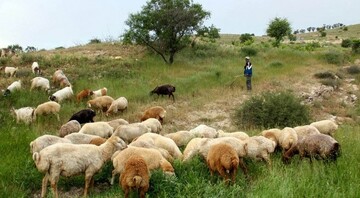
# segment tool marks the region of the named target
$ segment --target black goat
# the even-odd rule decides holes
[[[79,122],[81,124],[90,122],[94,122],[93,118],[96,116],[96,112],[94,110],[90,109],[84,109],[72,115],[69,121],[71,120],[75,120]]]
[[[169,84],[165,84],[165,85],[158,86],[151,91],[150,94],[151,95],[155,94],[155,92],[158,96],[161,95],[168,95],[170,99],[170,96],[172,96],[174,102],[175,100],[173,93],[174,91],[175,93],[175,86],[173,86]]]

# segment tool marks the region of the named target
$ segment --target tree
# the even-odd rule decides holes
[[[269,25],[266,31],[268,36],[276,38],[275,39],[275,43],[274,44],[277,48],[280,44],[280,43],[283,39],[283,38],[291,33],[291,29],[290,24],[286,18],[282,19],[277,17],[272,20],[271,20]]]
[[[32,46],[27,46],[25,49],[26,52],[35,52],[36,50],[36,48]]]
[[[240,38],[240,42],[243,43],[248,43],[250,44],[254,42],[254,40],[251,34],[249,33],[244,33],[246,34],[241,34],[239,40]]]
[[[175,54],[187,46],[191,43],[190,37],[199,30],[204,28],[202,25],[205,19],[210,18],[210,12],[204,11],[201,4],[194,4],[192,0],[149,0],[146,5],[142,7],[142,11],[135,14],[131,14],[125,23],[130,28],[124,32],[123,39],[124,43],[129,43],[144,44],[149,47],[162,57],[165,62],[171,64],[173,63]],[[214,30],[214,28],[210,28],[207,30]]]

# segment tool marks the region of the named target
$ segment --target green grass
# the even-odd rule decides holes
[[[202,54],[197,54],[190,48],[178,54],[173,65],[166,65],[158,56],[145,54],[141,50],[130,47],[126,53],[118,49],[127,47],[100,43],[76,48],[64,49],[37,53],[34,57],[41,56],[42,61],[48,65],[44,67],[44,76],[49,78],[56,68],[62,68],[72,84],[75,94],[84,88],[97,89],[107,86],[109,95],[115,98],[125,96],[129,102],[129,109],[121,115],[108,118],[97,115],[94,120],[107,120],[120,117],[133,122],[139,121],[138,117],[145,108],[154,105],[161,105],[169,108],[169,122],[165,124],[165,133],[188,129],[176,125],[174,121],[184,120],[193,111],[202,110],[206,105],[218,100],[232,101],[242,99],[244,82],[242,78],[244,59],[239,46],[213,45],[202,47]],[[211,177],[203,159],[197,158],[186,164],[176,160],[174,164],[176,178],[166,177],[158,170],[151,176],[151,185],[147,197],[360,197],[359,174],[358,170],[360,146],[359,126],[344,125],[338,131],[335,138],[339,141],[342,147],[342,155],[336,163],[326,164],[317,161],[311,166],[307,160],[301,161],[296,157],[290,165],[285,165],[281,162],[279,152],[272,155],[273,165],[269,170],[264,163],[245,160],[252,180],[246,181],[240,170],[235,184],[227,187],[219,177]],[[48,95],[41,91],[29,91],[30,79],[34,77],[31,72],[26,72],[30,65],[14,61],[14,65],[20,66],[24,89],[7,97],[0,97],[0,146],[1,150],[0,165],[0,197],[31,197],[41,189],[42,174],[38,172],[31,158],[29,143],[41,134],[56,134],[63,123],[67,122],[72,114],[86,107],[85,101],[78,104],[73,100],[64,101],[61,108],[60,123],[52,116],[39,117],[37,121],[28,126],[21,123],[17,124],[9,111],[11,107],[18,108],[28,106],[34,107],[48,100]],[[336,70],[338,66],[327,63],[320,57],[324,50],[320,48],[310,52],[298,49],[290,45],[277,49],[268,47],[264,44],[255,43],[252,47],[257,49],[258,53],[250,59],[254,65],[254,95],[270,89],[286,89],[293,83],[303,79],[310,80],[317,71]],[[176,85],[175,104],[166,97],[149,96],[149,91],[162,83],[170,83]],[[84,188],[84,176],[68,178],[61,178],[58,186],[61,191],[69,191],[73,187]],[[107,197],[122,196],[123,192],[118,185],[110,186],[105,185],[101,190],[91,193],[91,197]],[[108,163],[96,177],[96,186],[106,183],[111,176],[111,163]],[[115,60],[106,56],[88,57],[80,52],[108,50],[110,56],[123,55],[124,60]],[[0,85],[3,90],[13,79],[1,77]],[[259,133],[259,129],[254,129],[248,133],[252,135]],[[350,49],[340,49],[339,53],[347,54]],[[212,123],[211,119],[202,118],[208,123]],[[26,57],[27,62],[31,61],[33,57]],[[225,108],[219,104],[216,108]]]

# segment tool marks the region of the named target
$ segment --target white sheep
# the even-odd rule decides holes
[[[18,71],[18,67],[12,67],[7,66],[4,70],[6,75],[9,75],[9,77],[14,77],[15,76],[17,71]]]
[[[146,120],[141,122],[143,124],[148,127],[151,131],[150,132],[156,133],[160,133],[161,129],[162,131],[162,126],[160,121],[158,119],[152,118],[150,118]]]
[[[182,153],[181,151],[174,141],[171,139],[155,133],[146,133],[140,136],[130,144],[128,145],[137,146],[142,146],[144,142],[148,143],[148,145],[152,145],[152,148],[159,148],[159,150],[166,150],[172,157],[173,158],[178,159],[182,159]],[[163,156],[165,157],[171,161],[167,156]],[[138,144],[139,142],[140,144],[140,145]]]
[[[35,110],[34,111],[33,115],[33,119],[36,120],[36,117],[40,115],[43,115],[52,114],[56,115],[58,121],[60,121],[59,113],[61,106],[61,105],[56,102],[52,101],[47,101],[49,102],[45,102],[37,106]]]
[[[50,91],[50,83],[48,79],[41,77],[36,77],[31,80],[31,86],[30,91],[31,91],[35,88],[39,88],[44,90],[48,92]]]
[[[107,88],[105,87],[102,88],[94,91],[92,91],[92,96],[90,96],[94,99],[101,96],[106,96],[107,94]]]
[[[45,148],[39,152],[35,152],[32,157],[38,170],[43,173],[46,173],[42,181],[42,188],[41,197],[45,197],[47,189],[48,181],[50,181],[54,196],[58,198],[57,184],[60,176],[68,177],[78,175],[84,172],[85,176],[85,181],[84,196],[86,197],[88,193],[88,189],[94,179],[93,177],[103,166],[106,162],[110,160],[112,155],[118,150],[126,148],[126,144],[117,136],[112,136],[103,144],[99,146],[87,144],[58,143]]]
[[[51,135],[43,135],[30,142],[30,152],[32,153],[39,152],[43,149],[51,145],[58,143],[72,143],[70,140],[62,138],[57,136]]]
[[[54,85],[55,84],[59,84],[61,88],[62,87],[71,86],[71,85],[68,79],[65,75],[62,70],[58,69],[54,72],[52,80],[53,80]]]
[[[100,137],[96,135],[93,135],[81,133],[76,132],[74,133],[69,134],[65,136],[64,135],[64,139],[68,139],[69,140],[74,144],[94,144],[94,142],[99,140],[103,142],[107,141],[106,140],[105,138]]]
[[[16,80],[18,81],[15,81],[11,84],[8,86],[3,95],[5,96],[9,95],[9,94],[21,89],[21,80]]]
[[[234,137],[223,137],[219,138],[195,138],[190,141],[185,148],[183,154],[183,161],[187,161],[189,160],[196,155],[200,154],[205,160],[207,156],[211,145],[219,143],[226,143],[232,145],[235,149],[240,158],[242,158],[246,156],[246,152],[245,147],[246,142]]]
[[[268,129],[261,132],[261,135],[269,139],[274,141],[276,144],[277,147],[279,144],[279,137],[282,131],[280,130],[282,129],[275,128],[271,128],[273,129]]]
[[[146,148],[131,146],[129,145],[126,149],[119,151],[115,152],[111,159],[113,163],[114,171],[113,169],[112,174],[111,185],[113,185],[115,180],[115,176],[122,173],[124,169],[125,165],[126,162],[129,157],[135,155],[139,155],[144,158],[144,159],[148,166],[148,169],[151,171],[156,169],[161,168],[164,173],[170,175],[174,175],[174,169],[170,162],[165,158],[162,155],[159,150],[152,148]]]
[[[30,124],[33,120],[32,113],[33,115],[34,109],[33,107],[23,107],[18,109],[12,108],[11,111],[15,114],[16,118],[16,122],[19,123],[21,121],[22,121],[26,124]]]
[[[309,125],[311,125],[315,127],[319,130],[320,133],[329,135],[333,137],[334,137],[335,133],[335,132],[338,128],[338,126],[334,121],[330,120],[323,120],[319,121],[313,122]]]
[[[65,87],[62,89],[57,91],[50,96],[49,95],[49,100],[58,102],[59,103],[64,100],[66,99],[70,99],[73,95],[73,91],[71,86],[67,87]]]
[[[113,101],[112,102],[110,106],[106,112],[106,114],[107,116],[111,114],[115,114],[119,111],[121,111],[121,112],[127,109],[128,105],[128,102],[126,98],[124,97],[119,97],[119,98]]]
[[[194,138],[195,138],[195,136],[194,134],[189,132],[190,131],[176,131],[178,132],[171,133],[164,135],[164,136],[169,138],[173,140],[176,144],[178,146],[182,146],[187,145],[190,140]]]
[[[200,124],[200,125],[190,130],[189,131],[189,132],[194,134],[196,137],[205,138],[216,138],[218,135],[218,133],[216,129],[203,124]]]
[[[32,70],[33,74],[35,74],[40,75],[41,73],[41,72],[38,62],[33,62],[32,65]]]
[[[59,136],[62,137],[66,136],[67,135],[72,133],[79,132],[81,128],[81,124],[76,120],[71,120],[66,123],[62,125],[59,131]]]
[[[262,160],[266,162],[271,167],[271,163],[270,154],[274,152],[276,145],[274,141],[267,138],[263,136],[250,136],[246,142],[245,148],[247,157],[257,160]]]
[[[136,138],[146,133],[150,133],[150,129],[148,127],[141,123],[130,123],[132,124],[125,125],[121,125],[114,131],[114,135],[115,134],[121,138],[127,143],[129,143],[135,139]]]
[[[249,135],[247,133],[239,131],[235,132],[225,132],[221,130],[218,130],[218,137],[234,137],[239,139],[245,141],[249,138]]]
[[[296,132],[298,136],[298,137],[311,135],[316,134],[320,134],[319,130],[315,127],[311,125],[305,125],[301,126],[298,126],[293,128]]]
[[[109,121],[108,120],[108,124],[115,130],[121,125],[126,125],[130,123],[124,119],[120,118],[118,119],[116,119]]]
[[[100,122],[87,123],[83,125],[79,132],[80,133],[95,135],[99,136],[100,137],[106,138],[110,137],[113,133],[113,129],[107,122],[103,121],[98,121]]]
[[[285,152],[289,149],[295,144],[297,143],[298,137],[296,131],[292,128],[288,127],[284,127],[286,128],[282,129],[278,140],[281,147],[283,151],[284,152]]]

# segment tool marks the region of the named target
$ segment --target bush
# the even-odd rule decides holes
[[[243,34],[241,34],[240,37],[240,42],[243,43],[247,42],[248,43],[253,43],[254,41],[254,40],[251,34],[247,33]]]
[[[241,54],[245,56],[253,56],[257,55],[258,52],[257,49],[250,47],[244,47],[242,48],[241,49]]]
[[[308,123],[310,115],[307,107],[301,104],[300,99],[296,98],[292,93],[288,92],[273,93],[269,92],[266,92],[259,96],[254,96],[242,104],[234,116],[235,124],[241,128],[251,128],[255,127],[260,128],[273,128],[277,127],[281,128],[286,127],[292,127]]]
[[[352,43],[352,52],[355,53],[360,53],[360,40],[353,40]]]
[[[327,72],[321,72],[314,74],[315,77],[321,79],[335,79],[336,77],[334,74],[329,71],[325,71]]]
[[[316,48],[320,48],[321,46],[319,42],[312,42],[307,44],[306,43],[305,49],[308,51],[314,51]]]
[[[342,47],[347,48],[351,47],[352,45],[352,40],[350,39],[344,39],[341,44]]]
[[[326,86],[330,86],[334,88],[334,89],[338,89],[341,84],[341,82],[337,79],[331,79],[327,78],[329,79],[323,79],[319,82],[322,84]]]
[[[354,66],[356,65],[352,66],[351,65],[348,69],[347,67],[347,72],[350,74],[359,74],[360,72],[360,67],[358,66]]]
[[[91,39],[89,43],[90,44],[96,44],[101,43],[101,40],[96,38],[92,39]]]
[[[343,63],[343,61],[344,57],[342,53],[334,51],[329,51],[331,52],[326,52],[323,56],[324,59],[327,63],[332,64],[339,65]]]
[[[320,34],[321,37],[326,37],[327,33],[323,31],[321,31]]]

